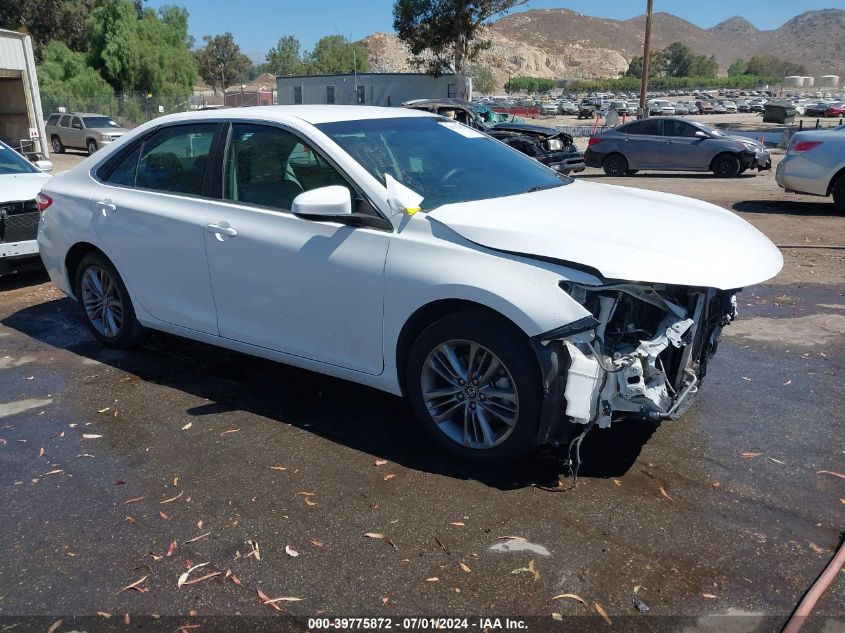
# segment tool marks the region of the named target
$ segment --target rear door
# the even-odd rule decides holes
[[[112,166],[92,198],[94,227],[127,286],[134,301],[153,317],[167,323],[214,335],[218,334],[216,312],[212,295],[204,244],[204,219],[211,183],[206,164],[220,126],[216,123],[204,122],[161,127],[134,145]]]
[[[621,146],[631,168],[653,168],[661,166],[660,155],[662,139],[661,134],[661,119],[647,119],[629,124],[618,130],[624,134]]]
[[[699,128],[684,121],[672,119],[663,121],[663,142],[661,146],[661,162],[666,169],[691,170],[703,170],[707,168],[707,149],[705,145],[710,140],[695,136]]]

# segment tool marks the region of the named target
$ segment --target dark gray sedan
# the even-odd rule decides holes
[[[673,117],[651,117],[607,130],[591,137],[584,158],[587,166],[602,168],[607,175],[614,176],[632,175],[640,170],[650,170],[711,172],[720,177],[733,177],[749,169],[771,169],[771,157],[765,146],[750,138],[727,135],[723,132],[695,121],[680,120]]]

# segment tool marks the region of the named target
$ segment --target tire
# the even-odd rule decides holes
[[[834,204],[838,212],[845,215],[845,174],[839,176],[831,188]]]
[[[55,135],[51,139],[51,145],[54,152],[58,154],[62,154],[65,153],[65,147],[62,142],[59,136]]]
[[[129,294],[116,269],[104,255],[98,252],[91,252],[83,257],[76,271],[75,285],[77,298],[92,334],[104,345],[115,348],[128,348],[133,346],[143,337],[143,328],[137,321]],[[106,306],[101,305],[102,300],[106,300]]]
[[[425,430],[440,446],[468,460],[484,463],[507,463],[536,447],[542,402],[541,378],[538,363],[523,332],[502,318],[480,310],[468,310],[443,317],[424,330],[414,343],[408,358],[406,377],[406,391],[415,414]],[[472,366],[477,366],[473,373],[467,372],[471,350],[476,350]],[[500,363],[491,377],[486,376],[496,360]],[[438,396],[431,395],[437,390],[449,393]],[[449,356],[458,364],[458,372],[451,363]],[[436,422],[437,415],[445,416]]]
[[[98,145],[96,141],[92,139],[88,139],[86,143],[86,147],[89,155],[91,155],[97,151],[98,149]]]
[[[629,175],[634,175],[638,173],[640,171],[636,169],[629,169],[627,170],[626,170],[625,174],[631,176]]]
[[[715,158],[711,166],[713,172],[716,177],[725,178],[731,178],[736,176],[739,174],[741,167],[740,161],[738,157],[732,154],[722,154]]]
[[[624,176],[628,169],[628,163],[624,156],[614,152],[606,157],[603,162],[603,169],[605,174],[609,176],[616,177]]]

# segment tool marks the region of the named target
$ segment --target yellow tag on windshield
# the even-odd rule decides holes
[[[421,210],[421,208],[419,207],[410,207],[405,209],[406,213],[410,216],[414,215],[417,212]]]

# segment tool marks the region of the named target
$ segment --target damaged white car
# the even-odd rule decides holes
[[[576,444],[589,429],[629,417],[661,420],[679,417],[696,395],[723,328],[736,316],[735,292],[775,276],[783,265],[780,253],[766,237],[733,213],[709,204],[672,195],[572,181],[496,140],[450,120],[419,111],[358,106],[285,106],[172,115],[150,121],[46,184],[41,196],[40,253],[55,285],[78,300],[94,336],[107,345],[129,347],[151,328],[295,365],[408,397],[418,418],[436,441],[469,459],[510,460],[539,444]]]

